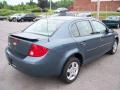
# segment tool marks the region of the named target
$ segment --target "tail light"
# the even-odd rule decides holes
[[[38,45],[34,44],[32,44],[30,49],[28,55],[34,57],[39,57],[43,56],[48,52],[48,48]]]

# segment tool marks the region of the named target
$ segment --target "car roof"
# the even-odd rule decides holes
[[[92,17],[81,17],[69,16],[58,16],[56,17],[51,17],[47,19],[60,20],[64,20],[65,21],[70,20],[68,21],[77,20],[98,20]]]

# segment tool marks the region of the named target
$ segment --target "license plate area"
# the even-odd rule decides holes
[[[9,55],[7,56],[9,65],[13,64],[12,63],[12,60],[10,56]]]
[[[12,61],[11,57],[8,56],[8,60],[9,64],[10,65],[14,67],[15,67],[17,66],[13,64],[13,59]]]

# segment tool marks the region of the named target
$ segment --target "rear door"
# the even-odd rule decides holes
[[[100,47],[100,53],[103,54],[107,52],[111,49],[112,45],[113,45],[114,37],[113,33],[111,32],[106,33],[107,27],[102,23],[98,21],[93,21],[95,20],[91,21],[92,24],[94,28],[94,33],[100,34],[101,35],[100,40],[100,44],[99,49]]]
[[[74,40],[76,41],[79,48],[80,52],[83,52],[84,53],[85,61],[86,62],[91,60],[99,56],[100,52],[98,51],[100,51],[98,47],[99,47],[100,43],[99,44],[101,35],[99,34],[95,34],[94,35],[93,30],[89,21],[85,20],[86,21],[78,21],[73,24],[71,28],[73,36],[74,36]],[[77,31],[76,33],[77,29],[79,34],[77,34]],[[76,28],[76,31],[75,30]]]

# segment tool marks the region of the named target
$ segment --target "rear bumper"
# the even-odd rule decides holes
[[[59,76],[61,72],[62,68],[63,67],[59,67],[60,59],[59,61],[57,56],[56,58],[55,55],[54,56],[55,58],[50,58],[53,57],[52,55],[47,55],[47,57],[36,58],[30,57],[26,57],[23,59],[21,59],[13,55],[9,50],[10,49],[6,49],[6,54],[9,64],[15,68],[16,69],[24,73],[34,76]]]

